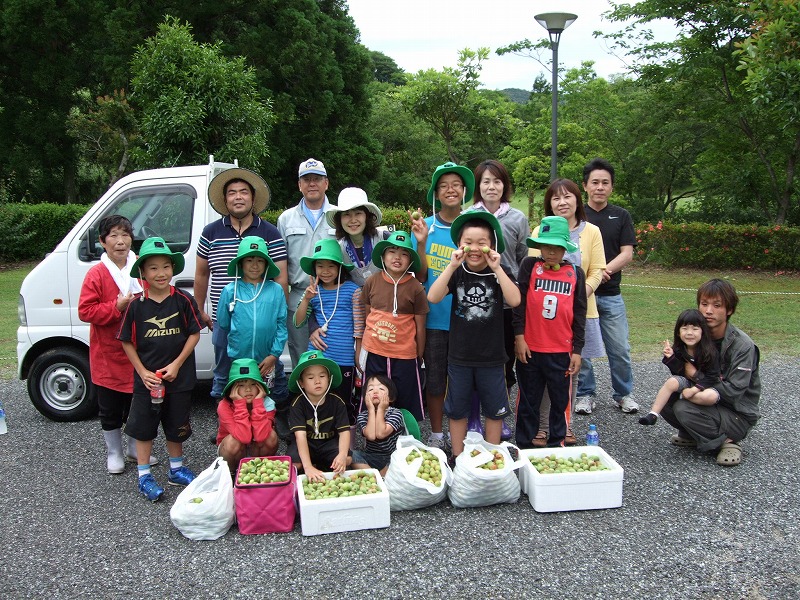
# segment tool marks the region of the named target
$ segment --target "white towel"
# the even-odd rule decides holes
[[[106,267],[123,295],[142,293],[143,290],[136,277],[132,277],[130,273],[131,267],[136,260],[136,256],[133,251],[129,251],[125,266],[122,270],[110,259],[106,253],[101,254],[101,261]]]

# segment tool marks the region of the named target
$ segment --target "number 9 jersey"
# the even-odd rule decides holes
[[[522,301],[514,310],[513,322],[515,335],[523,334],[531,352],[580,354],[584,344],[584,337],[587,301],[586,296],[585,275],[580,267],[576,267],[567,261],[561,262],[561,268],[551,268],[539,257],[527,257],[522,262],[519,273],[519,285]]]

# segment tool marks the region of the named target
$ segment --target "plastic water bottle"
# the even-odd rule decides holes
[[[151,404],[155,407],[160,407],[163,402],[165,395],[165,388],[164,383],[160,381],[159,384],[154,387],[150,390]],[[159,381],[163,377],[162,373],[157,371],[155,374],[159,379]]]
[[[590,424],[589,429],[586,435],[586,446],[599,446],[599,435],[595,424]]]
[[[7,425],[5,412],[3,408],[2,402],[0,402],[0,434],[7,434]]]

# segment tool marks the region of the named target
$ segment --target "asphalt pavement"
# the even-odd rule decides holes
[[[535,513],[524,493],[516,503],[475,509],[455,509],[446,501],[429,509],[391,514],[390,528],[304,537],[298,521],[292,533],[245,536],[234,527],[221,539],[208,542],[188,541],[170,522],[169,511],[180,489],[168,486],[163,501],[152,504],[137,494],[135,468],[129,465],[124,475],[107,475],[100,422],[54,423],[41,416],[29,401],[23,381],[0,381],[0,393],[8,415],[8,434],[0,436],[0,598],[253,598],[264,595],[285,598],[699,598],[718,599],[800,598],[800,472],[798,468],[799,360],[765,357],[762,366],[762,419],[743,443],[744,458],[740,467],[717,467],[713,456],[669,445],[672,429],[662,421],[651,427],[640,426],[636,415],[624,415],[610,402],[607,365],[597,362],[599,403],[592,416],[575,416],[575,432],[581,436],[591,422],[598,425],[602,447],[625,469],[622,508],[556,513]],[[208,441],[215,428],[214,407],[201,388],[193,412],[194,435],[185,445],[185,456],[197,473],[213,461],[216,448]],[[658,362],[635,363],[635,393],[645,409],[668,374]],[[164,484],[167,457],[162,437],[154,447],[162,463],[153,473]]]

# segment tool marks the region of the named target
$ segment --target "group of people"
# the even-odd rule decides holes
[[[221,218],[204,227],[197,252],[194,297],[169,284],[185,263],[160,237],[145,240],[137,258],[131,250],[132,232],[130,221],[116,214],[99,222],[102,261],[88,272],[81,294],[78,316],[91,324],[90,355],[110,473],[123,473],[125,457],[138,462],[138,491],[154,502],[164,493],[152,474],[152,442],[161,423],[170,457],[169,484],[186,485],[195,475],[183,464],[182,444],[191,434],[189,407],[195,376],[193,351],[203,327],[210,328],[216,357],[211,395],[218,401],[218,451],[234,469],[244,455],[273,455],[283,437],[293,462],[312,479],[322,478],[322,471],[369,467],[386,470],[396,440],[408,423],[430,417],[430,444],[458,456],[468,429],[479,429],[492,444],[513,436],[520,448],[577,444],[570,425],[570,413],[591,414],[597,395],[592,359],[608,356],[613,400],[623,413],[636,413],[626,311],[620,291],[621,270],[632,260],[636,240],[630,213],[608,202],[614,186],[614,168],[604,159],[594,159],[583,170],[584,205],[578,184],[558,178],[545,191],[543,221],[531,232],[526,215],[510,206],[512,188],[507,169],[495,159],[481,162],[474,171],[450,162],[435,168],[427,196],[434,214],[411,213],[411,231],[380,232],[381,211],[360,188],[344,188],[335,206],[327,199],[328,175],[324,163],[311,157],[298,167],[299,203],[281,213],[276,226],[258,217],[269,204],[270,190],[261,176],[240,167],[219,173],[209,184],[208,199]],[[678,430],[671,443],[716,451],[719,465],[740,463],[740,443],[757,419],[760,392],[758,347],[729,321],[739,299],[729,282],[714,279],[697,290],[698,309],[681,312],[672,343],[664,342],[664,361],[671,373],[642,424],[654,424],[659,415]],[[287,376],[280,358],[287,341],[294,370]],[[162,384],[167,388],[164,402],[151,403],[151,392]],[[509,398],[515,382],[519,388],[516,416],[511,413]],[[365,450],[354,450],[357,432],[366,439]],[[442,429],[445,414],[449,424],[449,440]],[[130,440],[123,451],[122,426]]]

